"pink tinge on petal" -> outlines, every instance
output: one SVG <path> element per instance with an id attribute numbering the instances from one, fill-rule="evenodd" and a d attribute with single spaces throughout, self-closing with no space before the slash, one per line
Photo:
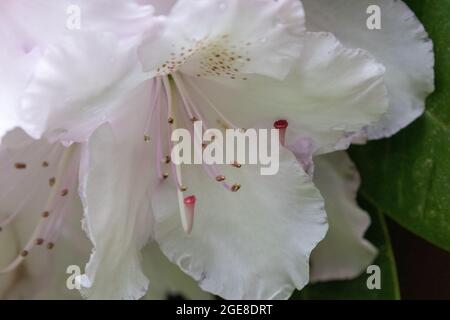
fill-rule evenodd
<path id="1" fill-rule="evenodd" d="M 367 143 L 369 138 L 368 135 L 368 127 L 364 127 L 361 131 L 355 132 L 349 132 L 345 133 L 337 143 L 335 147 L 335 151 L 341 150 L 345 150 L 349 148 L 351 144 L 353 144 L 362 145 Z"/>
<path id="2" fill-rule="evenodd" d="M 367 143 L 369 139 L 368 128 L 364 128 L 364 129 L 357 133 L 352 134 L 351 139 L 352 137 L 352 144 L 355 144 L 362 145 Z"/>
<path id="3" fill-rule="evenodd" d="M 298 138 L 294 143 L 287 146 L 288 149 L 293 152 L 299 162 L 305 171 L 308 175 L 312 176 L 314 170 L 313 155 L 315 151 L 313 140 L 309 138 Z"/>

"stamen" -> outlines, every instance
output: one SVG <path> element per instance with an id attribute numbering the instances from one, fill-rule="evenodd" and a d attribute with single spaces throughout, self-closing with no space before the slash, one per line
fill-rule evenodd
<path id="1" fill-rule="evenodd" d="M 169 176 L 169 174 L 168 173 L 164 173 L 163 175 L 163 179 L 166 180 Z"/>
<path id="2" fill-rule="evenodd" d="M 15 163 L 15 168 L 19 170 L 22 170 L 27 168 L 27 165 L 24 163 Z"/>
<path id="3" fill-rule="evenodd" d="M 225 181 L 226 178 L 224 177 L 226 176 L 220 175 L 216 177 L 216 181 L 221 182 Z"/>
<path id="4" fill-rule="evenodd" d="M 46 161 L 45 160 L 42 164 L 42 167 L 48 167 L 49 165 L 50 164 Z"/>
<path id="5" fill-rule="evenodd" d="M 218 177 L 222 176 L 217 167 L 218 166 L 214 164 L 210 165 L 206 165 L 205 163 L 202 163 L 202 166 L 205 171 L 210 178 L 215 179 L 216 179 L 217 182 L 217 177 Z M 182 93 L 178 87 L 179 92 L 182 97 L 182 103 L 184 104 L 184 108 L 182 108 L 183 113 L 185 116 L 186 123 L 192 122 L 192 120 L 197 120 L 197 118 L 190 118 L 189 108 L 188 107 L 188 103 L 189 103 Z M 191 126 L 187 128 L 190 132 L 194 136 L 198 134 L 198 132 L 194 131 L 194 130 L 193 126 Z M 218 182 L 222 182 L 223 186 L 228 190 L 231 190 L 231 186 L 226 183 L 222 181 Z M 207 129 L 207 125 L 205 125 L 205 123 L 202 118 L 199 119 L 203 121 L 203 126 L 206 131 Z M 197 148 L 194 148 L 195 153 L 200 152 Z M 204 148 L 208 145 L 204 143 L 203 142 L 202 147 Z M 216 138 L 213 135 L 212 139 Z M 200 116 L 201 118 L 201 113 Z"/>
<path id="6" fill-rule="evenodd" d="M 235 162 L 231 165 L 236 168 L 241 168 L 242 166 L 242 165 L 236 162 Z"/>
<path id="7" fill-rule="evenodd" d="M 217 180 L 217 177 L 224 177 L 220 172 L 216 164 L 207 165 L 204 163 L 202 163 L 202 167 L 210 178 L 214 179 L 219 182 L 222 182 L 222 184 L 227 190 L 231 190 L 231 186 L 226 183 L 227 182 Z M 182 91 L 178 88 L 179 92 L 182 97 L 182 101 L 184 105 L 182 109 L 187 117 L 187 124 L 193 118 L 189 118 L 189 110 L 188 105 L 189 103 Z M 197 135 L 199 133 L 194 130 L 193 126 L 187 128 L 193 136 Z M 199 112 L 200 119 L 203 123 L 204 130 L 208 130 L 208 127 Z M 202 147 L 204 148 L 208 145 L 203 142 Z M 195 153 L 200 152 L 197 148 L 194 148 Z M 211 139 L 214 140 L 216 136 L 212 136 Z"/>
<path id="8" fill-rule="evenodd" d="M 284 146 L 285 145 L 285 141 L 286 131 L 288 127 L 288 121 L 286 120 L 278 120 L 274 122 L 274 128 L 279 130 L 279 141 L 282 146 Z"/>
<path id="9" fill-rule="evenodd" d="M 150 142 L 150 136 L 148 133 L 150 130 L 152 120 L 154 115 L 155 109 L 157 109 L 159 97 L 159 93 L 161 86 L 161 82 L 158 78 L 156 81 L 156 86 L 153 82 L 149 85 L 151 85 L 151 92 L 153 99 L 151 102 L 151 108 L 147 122 L 145 128 L 144 141 L 146 142 Z"/>
<path id="10" fill-rule="evenodd" d="M 38 245 L 38 246 L 43 244 L 44 243 L 44 239 L 40 238 L 39 238 L 35 240 L 35 244 Z"/>
<path id="11" fill-rule="evenodd" d="M 55 185 L 56 181 L 57 180 L 53 177 L 49 179 L 49 186 L 52 187 Z"/>
<path id="12" fill-rule="evenodd" d="M 41 233 L 40 238 L 45 239 L 49 243 L 56 243 L 58 237 L 59 237 L 65 217 L 70 211 L 70 202 L 66 201 L 62 201 L 60 197 L 55 205 L 54 209 L 57 214 L 53 215 L 53 218 L 45 225 L 45 229 Z M 78 171 L 78 166 L 76 165 L 70 167 L 68 177 L 63 180 L 67 181 L 64 184 L 69 187 L 66 189 L 74 188 L 77 183 Z M 76 160 L 72 161 L 77 164 Z"/>
<path id="13" fill-rule="evenodd" d="M 55 244 L 50 242 L 50 243 L 47 244 L 47 249 L 50 250 L 54 248 Z"/>
<path id="14" fill-rule="evenodd" d="M 220 112 L 217 108 L 212 102 L 198 87 L 193 81 L 189 82 L 191 86 L 200 96 L 214 112 L 218 115 L 220 119 L 227 127 L 237 129 L 238 127 L 236 126 Z M 186 99 L 190 100 L 186 93 L 187 91 L 184 85 L 184 81 L 181 75 L 177 76 L 173 79 L 178 79 L 177 84 L 181 91 L 183 92 L 182 95 L 186 95 Z M 194 107 L 195 109 L 195 105 L 191 105 Z"/>
<path id="15" fill-rule="evenodd" d="M 68 189 L 63 189 L 61 192 L 61 196 L 64 197 L 68 195 L 69 191 Z"/>
<path id="16" fill-rule="evenodd" d="M 21 251 L 20 255 L 23 257 L 24 257 L 28 256 L 29 252 L 26 250 L 22 250 L 24 251 Z"/>
<path id="17" fill-rule="evenodd" d="M 236 192 L 240 190 L 241 189 L 241 185 L 239 184 L 235 184 L 231 187 L 231 191 L 234 192 Z"/>
<path id="18" fill-rule="evenodd" d="M 48 218 L 50 214 L 49 211 L 44 211 L 41 215 L 42 218 Z"/>
<path id="19" fill-rule="evenodd" d="M 156 151 L 156 162 L 157 172 L 158 176 L 162 178 L 163 180 L 163 175 L 161 163 L 162 156 L 163 152 L 162 147 L 162 139 L 163 133 L 162 135 L 161 120 L 162 115 L 161 111 L 161 107 L 157 108 L 158 105 L 159 107 L 160 101 L 160 94 L 155 94 L 156 98 L 155 103 L 155 107 L 157 110 L 157 117 L 158 121 L 156 123 L 157 130 Z M 161 80 L 158 77 L 157 81 L 157 85 L 159 89 L 161 84 Z"/>
<path id="20" fill-rule="evenodd" d="M 172 89 L 171 84 L 168 77 L 163 77 L 163 84 L 166 95 L 167 102 L 166 107 L 167 105 L 167 114 L 169 119 L 169 123 L 170 123 L 173 105 L 172 93 Z M 181 171 L 180 166 L 172 162 L 170 156 L 166 156 L 166 164 L 170 164 L 174 181 L 180 190 L 183 191 L 183 188 L 181 178 Z M 173 128 L 170 124 L 168 127 L 168 142 L 169 150 L 173 150 L 173 142 L 171 139 L 173 132 Z"/>

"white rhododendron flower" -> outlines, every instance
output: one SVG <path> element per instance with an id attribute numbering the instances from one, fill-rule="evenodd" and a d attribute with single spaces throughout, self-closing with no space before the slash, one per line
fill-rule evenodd
<path id="1" fill-rule="evenodd" d="M 406 19 L 412 25 L 405 28 L 398 16 L 411 17 L 412 13 L 399 1 L 386 15 L 386 23 L 412 32 L 396 50 L 378 50 L 382 45 L 392 45 L 392 39 L 375 38 L 379 45 L 353 34 L 367 31 L 352 25 L 348 18 L 326 19 L 330 1 L 306 1 L 284 0 L 75 1 L 83 13 L 79 31 L 66 28 L 68 1 L 41 0 L 29 5 L 24 1 L 6 1 L 0 5 L 1 28 L 0 36 L 7 49 L 0 57 L 0 86 L 7 95 L 0 97 L 0 166 L 5 174 L 0 181 L 0 244 L 5 253 L 0 259 L 0 295 L 18 297 L 34 295 L 55 298 L 64 295 L 66 265 L 87 265 L 80 282 L 82 296 L 95 299 L 139 299 L 148 292 L 152 299 L 180 291 L 186 297 L 207 298 L 178 267 L 206 291 L 230 299 L 288 299 L 295 289 L 302 289 L 310 279 L 309 259 L 312 252 L 312 280 L 324 280 L 356 277 L 375 257 L 377 250 L 362 238 L 370 220 L 356 205 L 357 173 L 345 153 L 327 154 L 347 148 L 355 137 L 375 138 L 392 134 L 421 114 L 425 95 L 432 90 L 433 70 L 431 43 L 423 41 L 425 33 L 416 19 Z M 259 166 L 236 163 L 229 165 L 176 165 L 169 157 L 173 144 L 169 136 L 178 128 L 193 132 L 194 121 L 201 120 L 205 128 L 278 128 L 281 134 L 280 169 L 276 175 L 260 176 Z M 417 66 L 415 62 L 426 57 L 429 64 Z M 335 9 L 344 17 L 346 5 Z M 328 227 L 325 210 L 329 215 L 330 230 L 324 241 Z M 46 250 L 56 247 L 50 259 Z M 88 239 L 82 239 L 81 224 Z M 44 282 L 44 274 L 53 280 Z M 57 270 L 54 277 L 47 270 Z"/>

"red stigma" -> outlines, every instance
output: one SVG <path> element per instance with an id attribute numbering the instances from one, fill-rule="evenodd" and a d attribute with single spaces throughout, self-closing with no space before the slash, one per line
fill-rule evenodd
<path id="1" fill-rule="evenodd" d="M 187 205 L 194 205 L 196 201 L 196 197 L 194 196 L 189 196 L 184 199 L 184 204 Z"/>
<path id="2" fill-rule="evenodd" d="M 280 129 L 278 130 L 286 129 L 288 126 L 289 125 L 287 120 L 278 120 L 276 121 L 275 121 L 273 126 L 274 126 L 275 129 Z"/>

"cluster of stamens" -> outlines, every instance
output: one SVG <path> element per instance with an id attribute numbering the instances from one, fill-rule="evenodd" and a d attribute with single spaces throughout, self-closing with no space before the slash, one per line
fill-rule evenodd
<path id="1" fill-rule="evenodd" d="M 41 246 L 45 244 L 48 250 L 54 249 L 55 241 L 59 234 L 59 227 L 63 219 L 65 203 L 63 199 L 69 194 L 69 188 L 64 186 L 70 186 L 76 177 L 76 168 L 68 168 L 74 164 L 73 158 L 68 155 L 72 153 L 66 151 L 62 157 L 56 178 L 52 176 L 48 179 L 49 196 L 45 210 L 40 213 L 40 219 L 32 235 L 24 247 L 19 253 L 17 257 L 7 266 L 0 269 L 0 274 L 12 271 L 27 257 L 34 246 Z M 4 230 L 20 213 L 22 208 L 32 197 L 34 193 L 30 193 L 23 203 L 18 205 L 18 209 L 0 222 L 0 232 Z M 23 176 L 27 176 L 28 164 L 24 162 L 15 162 L 13 165 L 16 170 L 25 171 Z M 44 170 L 50 167 L 50 162 L 45 160 L 39 163 Z"/>
<path id="2" fill-rule="evenodd" d="M 181 167 L 174 164 L 169 155 L 163 155 L 162 147 L 163 143 L 162 140 L 168 141 L 168 151 L 173 149 L 171 138 L 173 131 L 178 125 L 182 125 L 192 133 L 194 132 L 194 123 L 197 121 L 202 121 L 204 130 L 208 129 L 207 124 L 201 111 L 192 101 L 187 92 L 182 75 L 174 74 L 170 77 L 163 77 L 155 79 L 155 85 L 157 88 L 155 102 L 150 117 L 154 116 L 158 119 L 164 118 L 165 114 L 167 121 L 167 131 L 168 135 L 167 140 L 163 138 L 163 134 L 160 128 L 155 140 L 156 144 L 158 161 L 157 162 L 157 171 L 162 182 L 171 177 L 177 189 L 178 195 L 187 201 L 182 201 L 184 208 L 179 208 L 182 213 L 183 226 L 186 232 L 190 232 L 189 224 L 189 219 L 194 217 L 186 212 L 193 210 L 191 202 L 193 195 L 186 196 L 182 195 L 188 190 L 188 186 L 183 185 Z M 241 185 L 237 183 L 231 185 L 227 183 L 226 178 L 219 170 L 218 165 L 210 165 L 202 164 L 204 171 L 215 181 L 220 183 L 228 190 L 235 193 L 241 189 Z M 174 114 L 173 95 L 177 93 L 181 98 L 180 109 L 178 113 L 185 117 L 181 119 L 175 119 Z M 154 140 L 149 134 L 151 119 L 150 119 L 147 132 L 143 136 L 146 143 Z M 242 166 L 236 162 L 231 165 L 236 168 L 240 168 Z M 170 166 L 169 170 L 163 170 L 163 166 Z M 206 147 L 205 143 L 202 147 Z M 226 119 L 225 122 L 229 123 Z"/>
<path id="3" fill-rule="evenodd" d="M 169 76 L 156 78 L 154 83 L 155 87 L 154 98 L 152 109 L 144 137 L 144 142 L 150 142 L 152 139 L 149 134 L 151 120 L 154 115 L 158 120 L 166 116 L 168 127 L 168 151 L 173 149 L 171 138 L 174 128 L 179 124 L 185 124 L 184 127 L 190 131 L 191 135 L 195 132 L 193 123 L 197 121 L 202 121 L 203 130 L 208 130 L 207 122 L 201 109 L 193 101 L 188 93 L 186 81 L 183 75 L 177 72 Z M 180 213 L 183 227 L 186 232 L 191 233 L 194 215 L 194 210 L 196 199 L 194 195 L 184 196 L 184 193 L 189 189 L 182 182 L 181 166 L 174 164 L 170 156 L 162 156 L 162 144 L 161 140 L 163 136 L 161 129 L 160 122 L 156 122 L 159 129 L 156 140 L 157 156 L 159 160 L 157 162 L 157 168 L 161 181 L 166 181 L 171 175 L 177 188 L 177 192 L 180 202 Z M 208 175 L 217 182 L 221 183 L 226 189 L 232 192 L 237 192 L 242 188 L 241 184 L 237 183 L 231 185 L 227 183 L 226 178 L 219 170 L 216 165 L 207 165 L 203 164 L 203 168 Z M 198 95 L 203 98 L 205 105 L 211 107 L 218 117 L 218 123 L 222 124 L 225 128 L 233 128 L 237 129 L 237 127 L 227 119 L 201 91 L 194 82 L 189 82 L 190 89 L 196 91 Z M 274 127 L 280 130 L 280 141 L 284 146 L 284 140 L 286 129 L 288 125 L 287 120 L 279 120 L 274 123 Z M 178 113 L 185 119 L 175 119 L 173 115 L 175 114 L 174 109 L 173 94 L 177 94 L 181 98 Z M 172 173 L 170 175 L 162 169 L 162 165 L 170 165 Z M 242 164 L 235 162 L 230 165 L 235 168 L 241 168 Z M 216 46 L 212 45 L 211 50 L 217 50 Z M 221 63 L 214 60 L 209 60 L 213 63 Z M 203 143 L 203 149 L 207 144 Z M 157 113 L 156 117 L 153 113 Z"/>

